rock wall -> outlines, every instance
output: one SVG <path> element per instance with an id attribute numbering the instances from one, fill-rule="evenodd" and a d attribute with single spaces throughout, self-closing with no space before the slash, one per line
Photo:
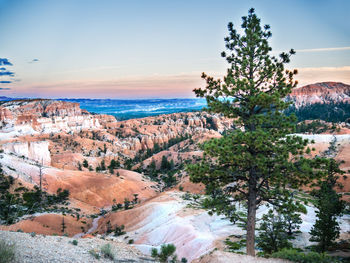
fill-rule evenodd
<path id="1" fill-rule="evenodd" d="M 47 141 L 34 141 L 30 142 L 13 142 L 2 145 L 2 147 L 5 153 L 11 153 L 21 157 L 24 156 L 24 157 L 35 161 L 41 164 L 46 165 L 50 165 L 51 163 L 51 158 L 49 150 L 49 142 Z"/>

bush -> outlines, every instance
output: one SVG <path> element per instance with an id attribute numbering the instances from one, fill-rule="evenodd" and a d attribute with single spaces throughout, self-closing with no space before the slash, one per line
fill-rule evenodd
<path id="1" fill-rule="evenodd" d="M 34 232 L 32 232 L 30 233 L 31 237 L 35 237 L 36 235 L 36 233 Z"/>
<path id="2" fill-rule="evenodd" d="M 114 254 L 112 250 L 112 248 L 110 244 L 106 244 L 102 246 L 101 249 L 101 254 L 104 255 L 105 258 L 110 258 L 108 259 L 114 260 Z"/>
<path id="3" fill-rule="evenodd" d="M 230 251 L 234 251 L 239 250 L 246 246 L 246 240 L 244 239 L 235 242 L 230 240 L 227 238 L 224 242 L 228 247 Z"/>
<path id="4" fill-rule="evenodd" d="M 292 244 L 288 241 L 292 238 L 288 234 L 288 227 L 286 223 L 280 214 L 275 214 L 273 210 L 269 210 L 267 214 L 263 215 L 262 220 L 263 221 L 260 226 L 259 231 L 259 235 L 257 238 L 257 246 L 262 249 L 264 253 L 270 254 L 278 251 L 284 248 L 290 248 Z"/>
<path id="5" fill-rule="evenodd" d="M 88 251 L 90 252 L 89 253 L 96 259 L 100 259 L 100 254 L 96 251 L 92 249 Z"/>
<path id="6" fill-rule="evenodd" d="M 88 168 L 89 165 L 87 160 L 85 158 L 83 162 L 83 167 Z"/>
<path id="7" fill-rule="evenodd" d="M 276 258 L 286 259 L 294 262 L 303 263 L 334 263 L 341 262 L 336 259 L 337 258 L 331 257 L 329 256 L 324 253 L 311 252 L 306 254 L 307 253 L 300 252 L 295 249 L 287 249 L 285 248 L 281 250 L 272 254 L 271 257 Z"/>
<path id="8" fill-rule="evenodd" d="M 7 244 L 4 240 L 0 240 L 0 263 L 6 263 L 13 262 L 15 257 L 15 246 L 13 245 Z"/>
<path id="9" fill-rule="evenodd" d="M 73 240 L 72 243 L 73 245 L 77 246 L 78 245 L 78 241 L 77 240 Z"/>
<path id="10" fill-rule="evenodd" d="M 120 226 L 116 226 L 114 231 L 114 235 L 117 236 L 123 235 L 127 233 L 124 231 L 125 227 L 126 226 L 122 225 Z"/>
<path id="11" fill-rule="evenodd" d="M 131 238 L 129 241 L 128 239 L 128 244 L 133 244 L 134 242 L 133 238 L 132 240 Z"/>
<path id="12" fill-rule="evenodd" d="M 191 200 L 192 195 L 188 192 L 186 192 L 186 193 L 182 195 L 182 199 L 185 200 Z"/>
<path id="13" fill-rule="evenodd" d="M 160 253 L 156 248 L 152 248 L 151 252 L 151 256 L 156 259 L 157 259 L 161 262 L 168 262 L 168 260 L 171 256 L 172 257 L 172 261 L 176 262 L 176 260 L 177 256 L 175 255 L 174 254 L 176 250 L 176 249 L 175 245 L 171 244 L 164 244 L 161 246 Z"/>

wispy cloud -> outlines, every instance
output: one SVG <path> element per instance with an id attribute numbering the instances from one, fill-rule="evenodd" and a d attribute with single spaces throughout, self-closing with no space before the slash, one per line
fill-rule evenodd
<path id="1" fill-rule="evenodd" d="M 350 46 L 346 47 L 340 47 L 326 48 L 322 48 L 306 49 L 301 49 L 295 51 L 297 52 L 305 53 L 312 52 L 322 52 L 337 51 L 350 50 Z"/>
<path id="2" fill-rule="evenodd" d="M 30 64 L 32 63 L 39 62 L 39 59 L 35 58 L 36 59 L 32 59 L 32 60 L 27 63 L 31 63 Z"/>
<path id="3" fill-rule="evenodd" d="M 342 51 L 346 51 L 350 50 L 350 46 L 346 46 L 348 47 L 339 47 L 321 48 L 303 49 L 297 49 L 295 50 L 297 54 L 300 53 L 310 53 L 325 52 Z M 287 50 L 282 50 L 284 51 L 279 50 L 275 50 L 270 53 L 274 55 L 279 54 L 283 52 L 287 52 Z"/>
<path id="4" fill-rule="evenodd" d="M 320 82 L 331 81 L 342 82 L 346 84 L 350 84 L 350 66 L 345 66 L 343 67 L 318 67 L 302 68 L 298 68 L 298 72 L 300 72 L 295 77 L 299 82 L 299 87 L 305 85 L 313 83 Z"/>
<path id="5" fill-rule="evenodd" d="M 144 98 L 157 96 L 162 97 L 194 97 L 193 89 L 200 87 L 203 83 L 199 73 L 191 73 L 186 74 L 162 75 L 140 76 L 134 76 L 111 79 L 112 80 L 99 80 L 65 81 L 54 83 L 29 83 L 16 87 L 16 91 L 23 94 L 31 96 L 54 97 L 60 97 L 64 96 L 75 97 L 85 97 L 104 98 L 108 97 L 113 98 Z"/>
<path id="6" fill-rule="evenodd" d="M 126 76 L 107 80 L 88 80 L 62 81 L 54 83 L 50 82 L 26 83 L 21 83 L 21 86 L 14 83 L 16 92 L 22 96 L 35 97 L 68 97 L 113 98 L 144 98 L 157 96 L 166 98 L 173 97 L 194 97 L 193 88 L 205 87 L 205 82 L 200 78 L 201 72 L 189 72 L 180 74 L 166 75 L 156 74 L 147 76 L 143 75 Z M 344 67 L 326 67 L 298 68 L 299 73 L 294 78 L 299 81 L 299 87 L 309 84 L 327 81 L 343 82 L 350 85 L 350 66 Z M 222 77 L 223 73 L 215 72 L 206 72 L 211 76 L 218 77 Z"/>
<path id="7" fill-rule="evenodd" d="M 350 72 L 350 66 L 345 66 L 341 67 L 310 67 L 300 68 L 298 69 L 304 72 L 315 72 L 313 71 L 320 72 L 337 72 L 346 71 Z"/>
<path id="8" fill-rule="evenodd" d="M 84 68 L 71 70 L 65 71 L 54 72 L 53 74 L 68 74 L 73 73 L 86 72 L 90 72 L 103 71 L 108 70 L 119 69 L 124 68 L 121 66 L 100 66 L 102 67 L 98 67 Z"/>

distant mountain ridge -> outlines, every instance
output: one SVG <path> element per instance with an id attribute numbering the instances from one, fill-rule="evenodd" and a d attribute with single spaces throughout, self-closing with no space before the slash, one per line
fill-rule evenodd
<path id="1" fill-rule="evenodd" d="M 58 101 L 76 103 L 80 105 L 81 109 L 85 110 L 93 114 L 103 114 L 112 115 L 120 120 L 132 119 L 158 115 L 163 114 L 168 114 L 182 112 L 200 111 L 202 109 L 206 106 L 206 100 L 199 98 L 185 98 L 151 99 L 100 99 L 78 98 L 61 98 L 53 100 Z M 35 99 L 25 98 L 11 98 L 2 96 L 4 97 L 0 97 L 0 105 L 8 101 L 15 101 L 35 100 Z M 37 100 L 45 100 L 43 99 L 36 99 Z"/>
<path id="2" fill-rule="evenodd" d="M 326 103 L 336 103 L 345 102 L 350 103 L 350 85 L 345 84 L 340 82 L 320 82 L 322 83 L 317 83 L 304 86 L 299 88 L 293 89 L 292 93 L 287 97 L 287 101 L 293 101 L 296 108 L 298 108 L 309 105 L 317 103 L 323 104 Z"/>
<path id="3" fill-rule="evenodd" d="M 139 99 L 135 100 L 109 99 L 90 99 L 80 98 L 76 99 L 63 98 L 55 100 L 75 103 L 79 103 L 81 108 L 92 113 L 112 115 L 120 120 L 139 118 L 163 114 L 169 114 L 179 112 L 199 111 L 207 106 L 205 99 L 194 98 L 180 99 L 182 98 L 172 99 Z M 286 97 L 286 101 L 292 101 L 297 109 L 310 105 L 317 104 L 345 103 L 350 103 L 350 85 L 338 82 L 320 82 L 293 89 L 292 93 Z M 17 98 L 11 98 L 3 96 L 0 96 L 0 101 L 5 101 L 22 100 Z"/>

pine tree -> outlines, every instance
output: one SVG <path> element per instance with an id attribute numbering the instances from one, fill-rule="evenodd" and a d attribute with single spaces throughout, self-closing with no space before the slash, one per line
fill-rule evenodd
<path id="1" fill-rule="evenodd" d="M 67 228 L 64 220 L 64 214 L 62 217 L 61 230 L 61 232 L 64 233 L 66 228 Z"/>
<path id="2" fill-rule="evenodd" d="M 163 155 L 161 163 L 161 165 L 160 169 L 164 171 L 165 170 L 167 170 L 169 165 L 168 166 L 168 161 L 167 157 Z"/>
<path id="3" fill-rule="evenodd" d="M 83 162 L 83 167 L 88 168 L 89 165 L 87 160 L 85 158 Z"/>
<path id="4" fill-rule="evenodd" d="M 106 170 L 106 167 L 105 162 L 106 161 L 102 160 L 100 166 L 100 170 L 104 170 L 102 171 Z"/>
<path id="5" fill-rule="evenodd" d="M 173 159 L 172 159 L 169 164 L 169 168 L 170 170 L 174 169 L 175 164 L 174 163 Z"/>
<path id="6" fill-rule="evenodd" d="M 106 226 L 107 227 L 106 232 L 108 234 L 112 232 L 112 226 L 110 220 L 108 220 Z"/>
<path id="7" fill-rule="evenodd" d="M 326 164 L 326 168 L 328 173 L 327 180 L 320 182 L 320 188 L 313 193 L 316 198 L 317 218 L 315 223 L 310 232 L 311 236 L 310 241 L 318 242 L 317 248 L 322 252 L 326 251 L 330 247 L 334 244 L 335 239 L 339 237 L 340 229 L 338 224 L 337 219 L 343 212 L 345 207 L 345 203 L 341 199 L 341 195 L 336 193 L 334 189 L 336 186 L 341 187 L 337 181 L 339 177 L 338 174 L 342 174 L 345 172 L 339 169 L 339 165 L 334 159 L 330 159 Z"/>
<path id="8" fill-rule="evenodd" d="M 299 232 L 300 224 L 302 223 L 301 214 L 301 213 L 306 214 L 307 212 L 306 208 L 299 200 L 295 201 L 294 197 L 294 193 L 291 193 L 291 196 L 282 201 L 279 206 L 274 207 L 281 216 L 286 226 L 287 232 L 289 236 L 289 237 L 294 238 L 292 234 Z"/>
<path id="9" fill-rule="evenodd" d="M 149 176 L 152 177 L 156 177 L 157 175 L 156 169 L 156 165 L 155 160 L 152 160 L 152 161 L 149 166 L 148 168 L 149 170 Z"/>
<path id="10" fill-rule="evenodd" d="M 288 241 L 292 238 L 288 234 L 288 226 L 283 218 L 278 212 L 273 210 L 269 210 L 267 214 L 263 215 L 261 224 L 259 229 L 260 231 L 259 235 L 257 239 L 257 245 L 266 253 L 270 254 L 284 248 L 290 248 L 292 244 Z"/>
<path id="11" fill-rule="evenodd" d="M 124 209 L 127 210 L 130 208 L 130 204 L 131 202 L 127 199 L 129 198 L 124 198 Z"/>
<path id="12" fill-rule="evenodd" d="M 206 82 L 206 87 L 193 90 L 197 97 L 206 97 L 209 112 L 222 113 L 225 117 L 233 118 L 238 129 L 228 132 L 219 139 L 213 139 L 201 145 L 205 155 L 200 163 L 188 166 L 188 171 L 193 182 L 205 184 L 209 194 L 221 189 L 226 198 L 217 205 L 221 208 L 215 211 L 230 215 L 231 218 L 236 219 L 235 201 L 243 202 L 247 208 L 247 254 L 254 256 L 256 212 L 259 205 L 264 201 L 275 204 L 285 196 L 290 195 L 288 187 L 297 188 L 310 182 L 322 173 L 315 173 L 310 165 L 312 161 L 303 157 L 304 153 L 309 153 L 308 141 L 292 134 L 295 130 L 294 124 L 296 120 L 294 115 L 287 116 L 282 112 L 289 107 L 290 103 L 283 100 L 297 84 L 292 77 L 298 72 L 285 70 L 284 65 L 290 61 L 290 56 L 295 53 L 293 49 L 289 52 L 281 54 L 277 57 L 270 55 L 271 50 L 268 41 L 271 36 L 270 28 L 267 24 L 262 28 L 253 8 L 242 19 L 242 36 L 237 32 L 232 23 L 228 24 L 229 36 L 225 38 L 227 52 L 222 53 L 229 64 L 226 76 L 222 79 L 215 79 L 203 73 L 202 77 Z"/>
<path id="13" fill-rule="evenodd" d="M 78 162 L 78 170 L 81 171 L 82 171 L 82 166 L 80 162 Z"/>
<path id="14" fill-rule="evenodd" d="M 139 199 L 138 196 L 140 194 L 133 194 L 134 198 L 133 203 L 136 204 L 137 204 Z"/>
<path id="15" fill-rule="evenodd" d="M 270 254 L 278 251 L 284 248 L 290 248 L 291 246 L 290 240 L 295 238 L 293 235 L 299 231 L 300 225 L 302 221 L 300 213 L 307 213 L 305 206 L 301 204 L 299 200 L 295 200 L 293 191 L 290 196 L 285 196 L 285 199 L 279 200 L 273 208 L 268 211 L 268 213 L 263 215 L 259 230 L 259 235 L 257 239 L 257 243 L 258 247 L 262 249 L 266 253 Z"/>
<path id="16" fill-rule="evenodd" d="M 104 144 L 104 148 L 103 151 L 106 155 L 107 149 L 106 144 Z"/>

